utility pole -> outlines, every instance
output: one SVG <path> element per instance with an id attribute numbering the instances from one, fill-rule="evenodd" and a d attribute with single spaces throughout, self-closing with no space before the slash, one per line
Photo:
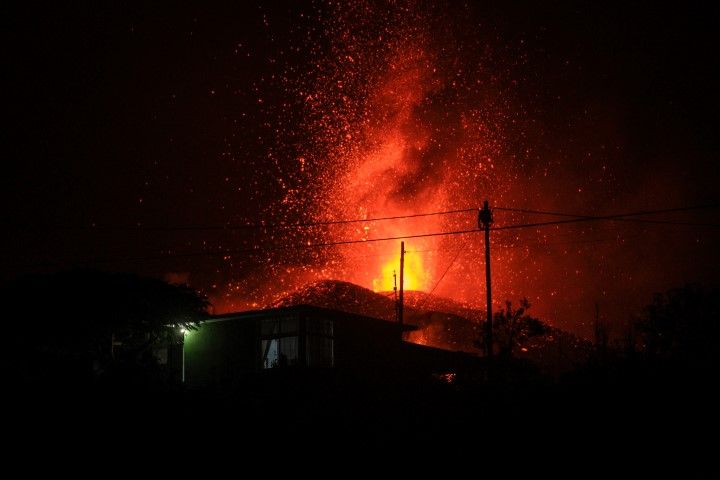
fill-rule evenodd
<path id="1" fill-rule="evenodd" d="M 399 322 L 399 318 L 398 297 L 397 276 L 397 273 L 394 269 L 393 274 L 393 295 L 395 311 L 395 317 L 397 322 Z"/>
<path id="2" fill-rule="evenodd" d="M 404 247 L 404 241 L 401 241 L 400 271 L 400 288 L 399 293 L 398 316 L 398 322 L 402 327 L 404 320 L 403 314 L 404 316 L 404 256 L 405 252 Z"/>
<path id="3" fill-rule="evenodd" d="M 488 201 L 484 200 L 483 209 L 478 211 L 478 227 L 485 229 L 485 255 L 486 277 L 487 307 L 487 315 L 485 337 L 486 356 L 490 359 L 493 355 L 492 324 L 492 306 L 491 283 L 490 252 L 490 226 L 493 221 L 492 212 L 489 208 Z"/>

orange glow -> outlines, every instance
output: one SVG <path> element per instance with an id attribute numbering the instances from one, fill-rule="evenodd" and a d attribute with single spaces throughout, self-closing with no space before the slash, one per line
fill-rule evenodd
<path id="1" fill-rule="evenodd" d="M 445 45 L 440 52 L 412 21 L 406 36 L 398 35 L 379 50 L 376 45 L 354 44 L 344 57 L 349 60 L 322 65 L 316 84 L 304 85 L 301 97 L 306 99 L 307 123 L 313 137 L 298 157 L 300 176 L 291 180 L 305 188 L 290 188 L 284 175 L 276 180 L 285 193 L 281 212 L 289 212 L 289 224 L 300 218 L 327 224 L 310 228 L 274 230 L 275 237 L 261 239 L 269 244 L 290 245 L 301 242 L 308 245 L 350 241 L 360 242 L 320 249 L 278 250 L 257 259 L 270 280 L 264 281 L 252 275 L 226 294 L 235 298 L 242 292 L 247 298 L 269 306 L 288 293 L 318 280 L 342 280 L 379 292 L 392 292 L 395 272 L 399 286 L 401 238 L 411 238 L 405 242 L 404 288 L 408 291 L 424 291 L 474 305 L 484 305 L 484 244 L 481 235 L 424 236 L 457 230 L 468 231 L 477 227 L 476 212 L 461 212 L 450 215 L 412 216 L 419 213 L 437 212 L 478 207 L 489 196 L 493 204 L 513 203 L 506 200 L 511 183 L 504 180 L 515 174 L 512 163 L 496 168 L 497 159 L 506 158 L 503 126 L 509 119 L 506 104 L 493 88 L 490 72 L 459 73 L 455 64 L 446 63 Z M 519 251 L 511 250 L 502 257 L 496 252 L 493 276 L 497 293 L 513 297 L 512 270 L 504 267 Z M 406 340 L 422 344 L 435 344 L 446 332 L 426 330 L 406 333 Z M 340 219 L 364 219 L 364 222 L 334 222 Z M 463 79 L 473 82 L 463 86 Z M 233 308 L 243 308 L 239 301 Z"/>
<path id="2" fill-rule="evenodd" d="M 404 340 L 413 343 L 421 345 L 435 345 L 431 340 L 430 336 L 430 332 L 426 329 L 420 329 L 406 333 Z"/>
<path id="3" fill-rule="evenodd" d="M 428 277 L 423 267 L 423 261 L 419 254 L 412 252 L 407 252 L 408 247 L 406 245 L 406 252 L 404 262 L 404 290 L 427 290 Z M 383 264 L 381 268 L 380 276 L 373 279 L 373 290 L 376 292 L 393 290 L 394 284 L 393 274 L 397 273 L 397 284 L 398 290 L 400 285 L 400 254 L 398 251 L 397 254 Z"/>

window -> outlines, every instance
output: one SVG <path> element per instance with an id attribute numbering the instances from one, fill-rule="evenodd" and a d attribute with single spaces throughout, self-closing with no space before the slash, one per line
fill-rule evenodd
<path id="1" fill-rule="evenodd" d="M 300 365 L 318 367 L 332 367 L 334 363 L 334 325 L 332 320 L 317 318 L 280 317 L 263 319 L 260 326 L 261 368 L 266 369 L 287 367 Z"/>
<path id="2" fill-rule="evenodd" d="M 293 337 L 287 337 L 262 340 L 263 358 L 263 368 L 277 368 L 297 365 L 298 357 L 298 336 Z"/>
<path id="3" fill-rule="evenodd" d="M 306 360 L 308 366 L 325 367 L 332 367 L 334 364 L 334 326 L 332 320 L 320 318 L 306 318 Z"/>
<path id="4" fill-rule="evenodd" d="M 297 365 L 299 357 L 299 325 L 298 318 L 294 317 L 283 317 L 277 318 L 265 319 L 261 321 L 261 343 L 262 369 L 287 367 Z"/>

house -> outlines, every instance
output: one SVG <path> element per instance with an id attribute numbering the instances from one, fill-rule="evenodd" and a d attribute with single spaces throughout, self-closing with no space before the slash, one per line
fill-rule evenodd
<path id="1" fill-rule="evenodd" d="M 183 380 L 192 387 L 233 385 L 240 379 L 265 372 L 332 371 L 365 378 L 376 378 L 409 373 L 446 374 L 464 366 L 477 363 L 482 360 L 471 355 L 412 344 L 402 340 L 402 334 L 416 327 L 345 312 L 312 306 L 296 306 L 217 315 L 202 323 L 198 329 L 186 332 L 183 349 Z"/>

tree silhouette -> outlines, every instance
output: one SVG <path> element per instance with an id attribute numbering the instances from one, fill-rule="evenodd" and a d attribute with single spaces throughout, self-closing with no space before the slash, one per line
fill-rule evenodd
<path id="1" fill-rule="evenodd" d="M 709 362 L 716 358 L 716 345 L 720 331 L 720 293 L 716 290 L 708 290 L 695 285 L 689 285 L 683 288 L 676 288 L 654 296 L 653 302 L 645 307 L 635 326 L 638 333 L 642 351 L 650 357 Z"/>
<path id="2" fill-rule="evenodd" d="M 516 349 L 526 346 L 531 338 L 549 333 L 549 327 L 540 320 L 530 316 L 526 313 L 531 305 L 527 299 L 528 298 L 524 298 L 519 301 L 519 307 L 514 309 L 510 300 L 505 301 L 505 308 L 498 311 L 493 315 L 493 329 L 494 349 L 500 356 L 508 358 L 512 357 Z M 483 337 L 476 342 L 476 346 L 483 348 L 484 342 Z"/>
<path id="3" fill-rule="evenodd" d="M 207 316 L 208 300 L 187 286 L 169 284 L 157 279 L 128 274 L 108 273 L 96 271 L 73 271 L 46 275 L 38 275 L 22 278 L 2 290 L 2 298 L 10 323 L 12 343 L 11 351 L 21 368 L 33 364 L 36 370 L 47 370 L 53 368 L 52 363 L 62 364 L 60 375 L 71 375 L 67 370 L 103 371 L 120 362 L 149 362 L 152 347 L 161 342 L 170 343 L 183 341 L 179 329 L 192 329 Z"/>

